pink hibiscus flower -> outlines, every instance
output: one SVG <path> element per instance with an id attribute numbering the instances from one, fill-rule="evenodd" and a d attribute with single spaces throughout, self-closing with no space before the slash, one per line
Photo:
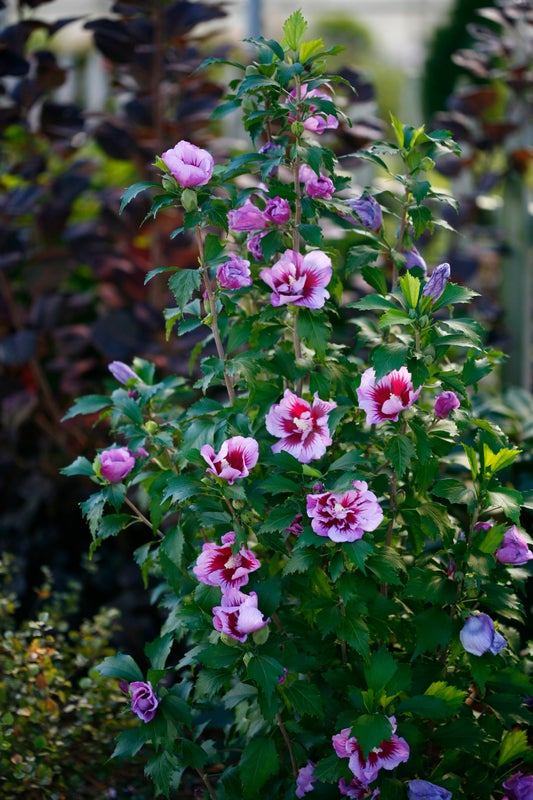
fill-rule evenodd
<path id="1" fill-rule="evenodd" d="M 375 780 L 381 768 L 391 770 L 409 758 L 410 749 L 405 739 L 397 736 L 395 732 L 396 728 L 396 722 L 394 717 L 389 717 L 392 727 L 391 740 L 383 740 L 379 746 L 374 748 L 365 759 L 355 736 L 351 736 L 351 728 L 346 728 L 332 737 L 333 746 L 338 756 L 342 758 L 349 758 L 349 767 L 353 775 L 363 784 L 368 784 Z"/>
<path id="2" fill-rule="evenodd" d="M 181 140 L 174 147 L 162 153 L 161 157 L 171 174 L 181 187 L 194 187 L 204 185 L 210 180 L 213 171 L 214 161 L 210 153 L 185 140 Z"/>
<path id="3" fill-rule="evenodd" d="M 304 183 L 304 189 L 307 195 L 314 198 L 331 199 L 335 190 L 334 184 L 329 177 L 322 175 L 317 175 L 312 168 L 305 164 L 300 167 L 299 174 L 299 181 Z"/>
<path id="4" fill-rule="evenodd" d="M 314 459 L 320 458 L 332 441 L 330 435 L 328 425 L 328 413 L 338 405 L 334 402 L 322 401 L 315 393 L 312 405 L 308 402 L 286 389 L 283 397 L 279 404 L 272 406 L 265 419 L 266 427 L 269 433 L 281 439 L 272 446 L 272 452 L 277 453 L 284 449 L 302 463 L 308 463 Z"/>
<path id="5" fill-rule="evenodd" d="M 230 485 L 237 479 L 247 477 L 250 471 L 256 465 L 258 458 L 258 442 L 251 437 L 236 436 L 224 441 L 217 455 L 212 446 L 207 444 L 201 448 L 200 453 L 208 465 L 207 471 L 220 478 L 227 480 Z"/>
<path id="6" fill-rule="evenodd" d="M 306 102 L 306 107 L 304 113 L 303 125 L 305 129 L 312 133 L 321 134 L 327 129 L 336 129 L 339 123 L 337 119 L 334 115 L 319 111 L 317 106 Z M 322 100 L 331 101 L 331 97 L 326 93 L 317 88 L 309 90 L 305 84 L 301 86 L 300 95 L 301 99 L 307 101 L 311 98 L 316 98 Z M 289 101 L 295 103 L 297 96 L 296 89 L 293 89 L 289 96 Z M 293 114 L 289 114 L 289 120 L 293 122 L 296 118 Z"/>
<path id="7" fill-rule="evenodd" d="M 375 378 L 375 370 L 371 367 L 363 373 L 360 386 L 357 390 L 357 394 L 360 408 L 366 412 L 366 424 L 377 424 L 386 420 L 397 421 L 400 413 L 411 406 L 418 398 L 421 388 L 414 390 L 411 375 L 405 366 L 387 374 L 376 383 Z"/>
<path id="8" fill-rule="evenodd" d="M 251 263 L 247 260 L 242 258 L 231 252 L 228 262 L 226 261 L 218 267 L 216 275 L 217 281 L 222 289 L 232 290 L 250 286 L 253 284 L 249 267 Z"/>
<path id="9" fill-rule="evenodd" d="M 270 268 L 263 269 L 260 273 L 261 279 L 272 289 L 271 304 L 276 307 L 289 303 L 310 308 L 322 308 L 330 293 L 325 289 L 332 277 L 332 266 L 330 258 L 323 252 L 318 250 L 309 252 L 304 257 L 301 253 L 291 250 L 286 250 L 279 260 Z"/>
<path id="10" fill-rule="evenodd" d="M 311 526 L 314 532 L 320 536 L 326 536 L 336 542 L 352 542 L 362 538 L 365 531 L 373 531 L 378 527 L 383 518 L 383 512 L 374 493 L 368 489 L 366 481 L 353 481 L 354 489 L 341 493 L 328 492 L 307 495 L 307 514 L 312 519 Z"/>
<path id="11" fill-rule="evenodd" d="M 257 608 L 258 601 L 256 592 L 252 592 L 248 595 L 235 589 L 231 589 L 222 595 L 221 605 L 213 608 L 213 624 L 216 630 L 226 634 L 243 643 L 249 634 L 266 626 L 270 620 L 264 618 L 262 612 Z"/>
<path id="12" fill-rule="evenodd" d="M 220 586 L 223 592 L 233 589 L 237 590 L 248 582 L 250 573 L 260 568 L 260 562 L 250 550 L 243 548 L 238 552 L 234 553 L 232 547 L 235 541 L 235 532 L 231 531 L 222 536 L 222 545 L 208 542 L 203 544 L 202 550 L 193 568 L 193 572 L 198 580 L 208 585 L 215 586 Z"/>
<path id="13" fill-rule="evenodd" d="M 243 205 L 235 209 L 229 211 L 228 216 L 228 225 L 230 229 L 236 232 L 251 231 L 257 231 L 265 229 L 268 225 L 268 221 L 261 210 L 248 198 Z"/>
<path id="14" fill-rule="evenodd" d="M 315 763 L 311 761 L 308 761 L 307 765 L 299 769 L 296 781 L 296 789 L 295 793 L 297 798 L 302 798 L 309 792 L 313 791 L 313 784 L 318 779 L 312 774 L 315 767 Z"/>

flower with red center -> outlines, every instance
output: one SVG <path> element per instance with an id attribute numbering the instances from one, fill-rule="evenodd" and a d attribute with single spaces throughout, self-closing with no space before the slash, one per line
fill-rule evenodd
<path id="1" fill-rule="evenodd" d="M 378 527 L 383 518 L 383 512 L 374 493 L 369 490 L 366 481 L 353 481 L 354 489 L 341 493 L 328 492 L 307 495 L 307 514 L 312 519 L 311 526 L 314 532 L 320 536 L 326 536 L 336 542 L 352 542 L 361 538 L 366 531 L 373 531 Z"/>
<path id="2" fill-rule="evenodd" d="M 242 642 L 246 640 L 248 634 L 258 630 L 267 625 L 270 620 L 264 618 L 262 612 L 257 608 L 258 601 L 256 592 L 252 592 L 248 595 L 235 589 L 231 589 L 222 595 L 221 605 L 213 608 L 213 624 L 216 630 Z"/>
<path id="3" fill-rule="evenodd" d="M 321 134 L 327 129 L 336 129 L 339 123 L 335 115 L 319 110 L 318 106 L 308 102 L 310 98 L 315 98 L 326 101 L 332 102 L 329 95 L 317 88 L 308 90 L 307 85 L 303 84 L 300 88 L 300 99 L 305 101 L 304 119 L 302 120 L 304 128 L 312 133 Z M 288 98 L 290 102 L 294 103 L 297 99 L 297 90 L 293 89 Z M 292 122 L 296 120 L 295 114 L 289 114 L 289 120 Z"/>
<path id="4" fill-rule="evenodd" d="M 205 185 L 210 179 L 213 171 L 214 161 L 210 153 L 185 140 L 181 140 L 172 148 L 164 152 L 161 157 L 172 176 L 176 179 L 179 185 L 185 188 Z"/>
<path id="5" fill-rule="evenodd" d="M 333 746 L 337 755 L 342 758 L 349 758 L 349 768 L 357 780 L 364 784 L 368 784 L 375 780 L 380 769 L 393 770 L 399 763 L 407 761 L 410 751 L 409 746 L 403 738 L 396 735 L 396 722 L 394 717 L 388 717 L 392 727 L 391 740 L 383 740 L 380 745 L 372 749 L 365 760 L 362 750 L 355 737 L 351 735 L 351 728 L 346 728 L 332 737 Z"/>
<path id="6" fill-rule="evenodd" d="M 200 453 L 208 465 L 207 471 L 216 476 L 225 480 L 231 485 L 236 479 L 247 477 L 250 471 L 256 465 L 258 458 L 258 443 L 254 438 L 250 437 L 235 436 L 223 442 L 218 454 L 216 454 L 212 446 L 208 444 L 202 446 Z"/>
<path id="7" fill-rule="evenodd" d="M 283 397 L 279 404 L 273 405 L 267 414 L 265 421 L 268 432 L 281 439 L 272 446 L 272 452 L 278 453 L 282 450 L 286 451 L 302 463 L 307 463 L 322 456 L 327 448 L 332 442 L 328 426 L 328 413 L 338 405 L 334 402 L 322 401 L 315 393 L 312 405 L 308 402 L 286 389 Z"/>
<path id="8" fill-rule="evenodd" d="M 501 563 L 516 566 L 523 565 L 533 558 L 533 554 L 530 550 L 526 539 L 518 530 L 516 525 L 512 525 L 505 533 L 500 547 L 496 550 L 495 555 L 496 559 Z"/>
<path id="9" fill-rule="evenodd" d="M 418 398 L 421 388 L 414 390 L 411 375 L 405 366 L 387 374 L 376 383 L 374 368 L 369 368 L 364 372 L 357 393 L 360 408 L 366 412 L 366 424 L 377 424 L 386 420 L 397 421 L 400 413 L 410 407 Z"/>
<path id="10" fill-rule="evenodd" d="M 226 261 L 218 267 L 216 275 L 217 280 L 221 288 L 229 290 L 233 290 L 250 286 L 253 284 L 249 267 L 250 263 L 249 261 L 240 257 L 233 253 L 231 253 L 228 261 Z"/>
<path id="11" fill-rule="evenodd" d="M 289 303 L 315 309 L 323 307 L 326 299 L 330 297 L 326 288 L 332 276 L 332 264 L 330 259 L 324 252 L 317 250 L 309 252 L 304 257 L 299 251 L 287 250 L 272 267 L 261 270 L 260 277 L 272 290 L 271 304 L 276 307 Z"/>
<path id="12" fill-rule="evenodd" d="M 222 536 L 222 545 L 208 542 L 203 544 L 202 550 L 193 568 L 193 572 L 198 580 L 208 585 L 215 586 L 220 586 L 223 592 L 233 589 L 237 590 L 248 582 L 250 573 L 260 568 L 260 562 L 250 550 L 243 548 L 238 552 L 234 553 L 232 547 L 235 541 L 235 532 L 231 531 Z"/>

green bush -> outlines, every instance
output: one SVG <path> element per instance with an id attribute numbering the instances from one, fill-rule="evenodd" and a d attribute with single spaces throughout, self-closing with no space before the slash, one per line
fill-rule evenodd
<path id="1" fill-rule="evenodd" d="M 121 775 L 114 762 L 112 770 L 108 760 L 116 734 L 129 721 L 117 718 L 124 707 L 124 697 L 115 683 L 104 679 L 91 668 L 111 652 L 110 641 L 117 628 L 118 610 L 105 609 L 69 630 L 69 621 L 79 608 L 79 589 L 73 585 L 64 593 L 56 592 L 47 570 L 42 584 L 37 591 L 38 606 L 32 619 L 20 619 L 14 592 L 10 591 L 14 561 L 13 556 L 4 556 L 0 561 L 0 704 L 3 711 L 0 717 L 0 796 L 5 800 L 20 798 L 27 800 L 82 800 L 88 798 L 122 797 L 135 789 L 135 797 L 142 798 L 142 770 L 129 763 L 127 774 Z"/>

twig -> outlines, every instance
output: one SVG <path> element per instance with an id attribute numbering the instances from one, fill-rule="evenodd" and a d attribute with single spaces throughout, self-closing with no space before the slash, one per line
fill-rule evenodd
<path id="1" fill-rule="evenodd" d="M 293 775 L 296 778 L 298 774 L 298 770 L 292 749 L 292 745 L 286 729 L 279 713 L 276 713 L 276 722 L 280 730 L 288 750 L 292 768 Z"/>

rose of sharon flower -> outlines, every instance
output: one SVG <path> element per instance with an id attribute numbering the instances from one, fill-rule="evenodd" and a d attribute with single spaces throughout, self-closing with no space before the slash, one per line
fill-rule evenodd
<path id="1" fill-rule="evenodd" d="M 332 441 L 329 433 L 328 422 L 328 413 L 338 405 L 334 402 L 323 401 L 315 393 L 312 405 L 308 402 L 286 389 L 283 397 L 279 404 L 273 405 L 267 414 L 265 420 L 267 431 L 271 434 L 281 439 L 272 446 L 272 452 L 277 453 L 284 449 L 302 463 L 308 463 L 314 459 L 320 458 Z"/>
<path id="2" fill-rule="evenodd" d="M 404 739 L 396 735 L 396 722 L 394 717 L 389 717 L 392 727 L 391 740 L 383 740 L 379 746 L 374 748 L 368 755 L 367 759 L 364 759 L 361 748 L 355 736 L 351 736 L 351 728 L 346 728 L 332 737 L 333 746 L 337 755 L 342 758 L 349 758 L 349 768 L 355 777 L 363 784 L 368 784 L 375 780 L 380 769 L 393 770 L 399 763 L 407 761 L 410 751 L 408 744 Z"/>
<path id="3" fill-rule="evenodd" d="M 427 271 L 427 265 L 425 261 L 415 246 L 412 246 L 410 250 L 408 251 L 403 250 L 406 259 L 405 266 L 407 270 L 411 270 L 416 268 L 422 271 L 423 275 L 425 275 Z"/>
<path id="4" fill-rule="evenodd" d="M 185 140 L 181 140 L 172 148 L 164 152 L 161 157 L 171 174 L 181 187 L 188 188 L 205 185 L 211 178 L 214 165 L 214 160 L 210 153 Z"/>
<path id="5" fill-rule="evenodd" d="M 127 447 L 119 447 L 117 448 L 110 448 L 101 452 L 98 457 L 99 461 L 99 469 L 100 475 L 111 483 L 116 483 L 121 481 L 129 474 L 134 467 L 135 463 L 135 457 Z"/>
<path id="6" fill-rule="evenodd" d="M 379 203 L 373 196 L 364 194 L 360 198 L 346 201 L 347 204 L 364 227 L 376 233 L 381 229 L 383 221 L 383 216 L 381 207 Z"/>
<path id="7" fill-rule="evenodd" d="M 506 780 L 502 785 L 508 796 L 503 800 L 531 800 L 533 797 L 533 775 L 525 775 L 519 771 Z"/>
<path id="8" fill-rule="evenodd" d="M 339 123 L 337 119 L 334 115 L 319 111 L 313 104 L 309 104 L 305 113 L 310 113 L 310 116 L 303 120 L 303 125 L 305 129 L 313 133 L 321 134 L 327 129 L 336 129 Z M 331 97 L 327 94 L 319 89 L 314 89 L 308 90 L 307 85 L 303 84 L 300 90 L 300 96 L 302 100 L 310 101 L 308 100 L 314 97 L 324 100 L 331 101 Z M 295 102 L 297 98 L 297 94 L 296 89 L 293 89 L 289 97 L 290 102 Z M 288 118 L 292 123 L 296 118 L 291 113 Z"/>
<path id="9" fill-rule="evenodd" d="M 131 692 L 131 707 L 133 712 L 143 721 L 147 723 L 151 721 L 155 715 L 160 699 L 156 697 L 151 682 L 137 681 L 129 683 L 129 688 Z"/>
<path id="10" fill-rule="evenodd" d="M 276 307 L 289 303 L 315 309 L 323 307 L 326 299 L 330 297 L 326 287 L 332 278 L 332 266 L 330 258 L 323 252 L 318 250 L 311 251 L 304 256 L 300 253 L 292 250 L 287 250 L 272 267 L 261 270 L 260 277 L 272 290 L 271 304 Z"/>
<path id="11" fill-rule="evenodd" d="M 250 471 L 257 464 L 258 456 L 258 443 L 254 438 L 250 437 L 235 436 L 223 442 L 218 454 L 216 454 L 212 446 L 207 444 L 201 447 L 200 453 L 208 465 L 207 471 L 220 478 L 227 480 L 230 485 L 237 479 L 247 477 Z"/>
<path id="12" fill-rule="evenodd" d="M 246 245 L 248 250 L 255 260 L 259 261 L 263 259 L 262 240 L 267 233 L 266 231 L 262 231 L 254 234 L 250 234 L 246 240 Z"/>
<path id="13" fill-rule="evenodd" d="M 126 363 L 119 361 L 113 361 L 108 364 L 108 369 L 116 380 L 124 385 L 128 383 L 128 381 L 133 379 L 139 382 L 139 377 Z"/>
<path id="14" fill-rule="evenodd" d="M 287 223 L 291 216 L 291 208 L 289 202 L 284 198 L 277 196 L 276 197 L 268 199 L 263 213 L 264 219 L 277 225 L 281 225 Z"/>
<path id="15" fill-rule="evenodd" d="M 229 290 L 239 289 L 253 284 L 249 267 L 250 263 L 249 261 L 240 257 L 231 252 L 229 259 L 218 267 L 216 275 L 217 280 L 221 288 Z"/>
<path id="16" fill-rule="evenodd" d="M 468 617 L 459 635 L 462 644 L 465 650 L 473 655 L 480 656 L 488 652 L 497 655 L 507 646 L 507 642 L 503 636 L 495 630 L 494 622 L 487 614 L 479 613 Z"/>
<path id="17" fill-rule="evenodd" d="M 260 566 L 260 562 L 250 550 L 243 548 L 238 552 L 234 553 L 232 547 L 235 541 L 235 531 L 230 531 L 222 536 L 222 544 L 218 545 L 214 543 L 204 543 L 200 554 L 192 571 L 198 580 L 208 585 L 215 586 L 220 586 L 223 592 L 233 589 L 238 590 L 249 581 L 249 573 L 257 570 Z"/>
<path id="18" fill-rule="evenodd" d="M 319 494 L 312 494 L 307 496 L 307 515 L 312 518 L 311 527 L 316 534 L 329 537 L 334 542 L 352 542 L 362 538 L 365 531 L 373 531 L 378 527 L 383 518 L 383 512 L 374 493 L 369 490 L 366 481 L 356 481 L 352 482 L 354 489 L 342 493 L 326 492 Z"/>
<path id="19" fill-rule="evenodd" d="M 363 374 L 357 393 L 360 408 L 366 412 L 366 424 L 378 424 L 386 420 L 397 421 L 400 413 L 410 407 L 418 398 L 421 388 L 414 390 L 410 374 L 405 366 L 387 374 L 376 383 L 375 378 L 375 372 L 374 368 L 368 368 Z"/>
<path id="20" fill-rule="evenodd" d="M 450 391 L 444 391 L 435 399 L 434 410 L 435 416 L 440 419 L 446 419 L 452 411 L 460 406 L 460 401 L 454 392 Z"/>
<path id="21" fill-rule="evenodd" d="M 526 539 L 518 530 L 515 524 L 505 532 L 500 548 L 496 549 L 495 556 L 500 563 L 516 566 L 522 565 L 533 558 L 533 554 L 530 550 Z"/>
<path id="22" fill-rule="evenodd" d="M 329 177 L 322 175 L 318 175 L 309 165 L 303 164 L 299 170 L 299 181 L 304 183 L 304 189 L 307 195 L 314 198 L 331 199 L 335 190 L 333 182 Z"/>
<path id="23" fill-rule="evenodd" d="M 264 618 L 257 606 L 257 594 L 252 592 L 248 595 L 235 589 L 231 589 L 222 595 L 221 605 L 213 608 L 213 624 L 216 630 L 226 634 L 243 643 L 249 634 L 266 626 L 270 620 Z"/>
<path id="24" fill-rule="evenodd" d="M 434 268 L 431 276 L 425 285 L 422 294 L 425 296 L 430 296 L 435 302 L 442 295 L 450 277 L 450 267 L 449 263 L 443 263 Z"/>
<path id="25" fill-rule="evenodd" d="M 235 209 L 229 211 L 228 216 L 228 225 L 230 229 L 236 232 L 253 231 L 258 231 L 263 230 L 267 227 L 268 221 L 265 217 L 263 212 L 248 197 L 243 205 Z"/>
<path id="26" fill-rule="evenodd" d="M 309 761 L 306 766 L 299 769 L 296 781 L 296 792 L 295 790 L 296 797 L 301 798 L 307 793 L 313 791 L 313 783 L 316 782 L 317 778 L 313 776 L 313 771 L 315 766 L 315 762 Z"/>
<path id="27" fill-rule="evenodd" d="M 367 785 L 362 783 L 356 778 L 354 777 L 350 783 L 347 783 L 345 779 L 341 778 L 338 784 L 338 788 L 341 795 L 346 796 L 355 800 L 377 800 L 380 796 L 380 789 L 378 788 L 373 789 Z"/>
<path id="28" fill-rule="evenodd" d="M 408 782 L 408 800 L 451 800 L 452 796 L 452 793 L 444 788 L 424 780 L 416 779 Z"/>

